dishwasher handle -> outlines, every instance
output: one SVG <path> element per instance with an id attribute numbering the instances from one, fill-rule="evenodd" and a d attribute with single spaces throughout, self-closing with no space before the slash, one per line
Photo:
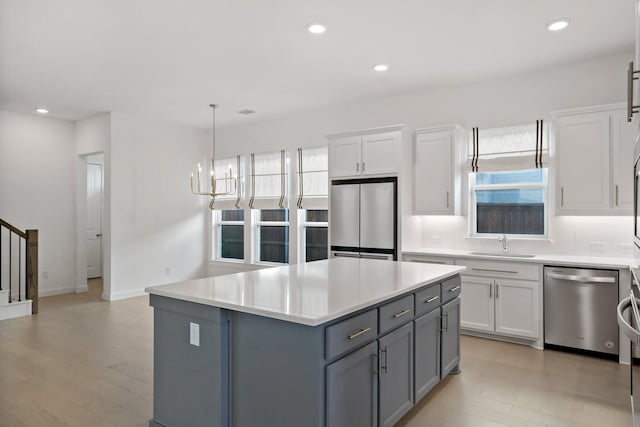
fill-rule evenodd
<path id="1" fill-rule="evenodd" d="M 606 283 L 613 284 L 617 282 L 616 278 L 612 277 L 595 277 L 591 276 L 569 275 L 561 274 L 550 272 L 546 273 L 546 275 L 549 278 L 570 281 L 584 283 Z"/>
<path id="2" fill-rule="evenodd" d="M 620 301 L 617 307 L 617 321 L 622 333 L 633 342 L 637 344 L 640 343 L 640 332 L 628 323 L 625 317 L 624 313 L 630 306 L 633 310 L 631 315 L 636 319 L 636 323 L 639 322 L 638 315 L 637 305 L 640 301 L 632 295 Z"/>

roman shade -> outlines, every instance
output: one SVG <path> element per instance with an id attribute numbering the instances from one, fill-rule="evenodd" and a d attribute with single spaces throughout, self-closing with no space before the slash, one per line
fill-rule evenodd
<path id="1" fill-rule="evenodd" d="M 251 194 L 249 200 L 249 207 L 253 209 L 269 209 L 288 208 L 289 201 L 288 198 L 288 154 L 283 150 L 277 152 L 261 153 L 251 153 L 250 158 L 250 180 Z"/>
<path id="2" fill-rule="evenodd" d="M 473 172 L 505 171 L 510 170 L 524 170 L 545 167 L 549 160 L 548 139 L 541 120 L 533 124 L 487 129 L 474 129 L 469 136 L 467 167 Z"/>
<path id="3" fill-rule="evenodd" d="M 297 186 L 298 192 L 297 207 L 307 209 L 328 209 L 328 150 L 326 146 L 321 147 L 309 148 L 299 148 L 297 154 Z"/>
<path id="4" fill-rule="evenodd" d="M 240 155 L 235 157 L 216 159 L 214 161 L 214 168 L 216 179 L 216 192 L 228 192 L 232 191 L 232 194 L 228 194 L 216 196 L 213 205 L 213 209 L 218 210 L 244 208 L 244 191 L 243 160 Z M 231 180 L 224 180 L 225 177 L 235 177 L 234 182 Z"/>

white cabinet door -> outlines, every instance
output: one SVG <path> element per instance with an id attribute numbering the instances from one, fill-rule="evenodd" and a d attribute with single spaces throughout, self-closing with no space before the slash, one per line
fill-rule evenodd
<path id="1" fill-rule="evenodd" d="M 635 128 L 634 123 L 627 123 L 626 111 L 621 111 L 612 112 L 612 153 L 613 157 L 612 161 L 613 173 L 613 195 L 612 206 L 618 210 L 624 210 L 627 214 L 632 214 L 633 202 L 633 181 L 632 176 L 635 139 Z"/>
<path id="2" fill-rule="evenodd" d="M 351 137 L 341 138 L 330 141 L 329 146 L 329 174 L 331 177 L 354 176 L 361 175 L 362 166 L 361 161 L 361 137 Z"/>
<path id="3" fill-rule="evenodd" d="M 399 168 L 399 141 L 400 137 L 399 133 L 394 132 L 380 134 L 366 135 L 362 137 L 362 167 L 363 175 L 376 175 L 393 173 L 397 173 Z"/>
<path id="4" fill-rule="evenodd" d="M 495 301 L 495 331 L 499 333 L 528 338 L 539 338 L 540 334 L 539 327 L 539 303 L 538 292 L 539 284 L 525 281 L 513 280 L 497 280 L 495 283 L 494 295 Z"/>
<path id="5" fill-rule="evenodd" d="M 414 143 L 413 152 L 413 197 L 414 203 L 413 210 L 414 214 L 453 214 L 453 172 L 452 167 L 453 141 L 451 132 L 435 132 L 437 133 L 418 134 Z"/>
<path id="6" fill-rule="evenodd" d="M 610 179 L 609 172 L 610 126 L 610 112 L 605 112 L 558 118 L 556 123 L 557 129 L 557 161 L 556 168 L 557 174 L 556 205 L 560 214 L 602 214 L 610 210 Z"/>
<path id="7" fill-rule="evenodd" d="M 492 279 L 468 276 L 462 276 L 461 281 L 461 328 L 467 329 L 494 332 L 494 312 L 493 283 Z"/>

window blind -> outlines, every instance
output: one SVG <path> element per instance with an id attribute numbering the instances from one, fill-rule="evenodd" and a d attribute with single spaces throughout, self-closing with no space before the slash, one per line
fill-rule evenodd
<path id="1" fill-rule="evenodd" d="M 298 192 L 297 207 L 307 209 L 328 209 L 328 150 L 326 146 L 323 147 L 307 148 L 299 148 L 297 155 L 297 186 Z"/>
<path id="2" fill-rule="evenodd" d="M 213 209 L 218 210 L 244 208 L 244 188 L 243 165 L 243 160 L 240 156 L 235 157 L 218 159 L 214 160 L 214 168 L 216 179 L 216 192 L 232 192 L 232 194 L 216 196 L 213 205 Z M 230 180 L 224 180 L 225 176 L 237 177 L 234 183 Z"/>
<path id="3" fill-rule="evenodd" d="M 255 209 L 267 209 L 288 208 L 288 154 L 283 150 L 277 152 L 263 153 L 252 153 L 250 157 L 250 162 L 251 196 L 249 200 L 249 207 Z"/>
<path id="4" fill-rule="evenodd" d="M 532 169 L 545 166 L 549 160 L 548 141 L 546 127 L 540 131 L 542 120 L 538 123 L 516 126 L 487 129 L 480 129 L 475 137 L 471 131 L 469 135 L 468 154 L 467 165 L 470 170 L 482 172 Z"/>

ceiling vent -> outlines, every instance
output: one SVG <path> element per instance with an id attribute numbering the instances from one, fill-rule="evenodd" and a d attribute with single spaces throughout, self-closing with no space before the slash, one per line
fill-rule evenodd
<path id="1" fill-rule="evenodd" d="M 256 113 L 256 111 L 254 110 L 248 109 L 245 109 L 238 111 L 239 114 L 248 115 Z"/>

